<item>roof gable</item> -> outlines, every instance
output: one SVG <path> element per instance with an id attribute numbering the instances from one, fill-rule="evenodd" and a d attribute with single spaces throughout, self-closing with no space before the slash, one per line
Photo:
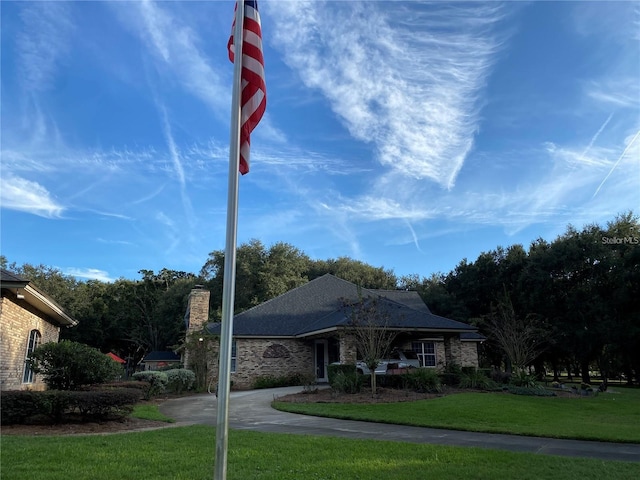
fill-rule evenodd
<path id="1" fill-rule="evenodd" d="M 363 289 L 352 283 L 338 278 L 330 274 L 326 274 L 290 291 L 234 316 L 233 335 L 238 336 L 266 336 L 270 337 L 289 336 L 304 336 L 325 330 L 348 326 L 351 318 L 345 303 L 355 303 L 361 298 L 378 298 L 378 306 L 389 318 L 388 326 L 392 328 L 441 330 L 448 331 L 475 331 L 475 327 L 432 314 L 416 292 Z M 209 330 L 213 333 L 220 333 L 220 324 L 209 324 Z"/>
<path id="2" fill-rule="evenodd" d="M 37 288 L 28 280 L 4 269 L 0 269 L 0 284 L 1 288 L 11 291 L 17 298 L 23 300 L 41 312 L 47 315 L 49 321 L 60 326 L 70 327 L 77 325 L 78 321 L 72 317 L 52 299 Z"/>

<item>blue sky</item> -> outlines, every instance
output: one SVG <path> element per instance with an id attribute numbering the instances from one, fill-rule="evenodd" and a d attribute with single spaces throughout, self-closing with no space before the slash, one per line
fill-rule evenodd
<path id="1" fill-rule="evenodd" d="M 552 240 L 570 223 L 579 228 L 590 222 L 604 223 L 629 209 L 640 214 L 640 5 L 636 2 L 415 2 L 277 1 L 260 1 L 268 93 L 267 114 L 252 135 L 251 172 L 240 179 L 238 243 L 257 238 L 267 246 L 279 241 L 290 243 L 317 260 L 346 256 L 393 270 L 397 275 L 448 272 L 464 258 L 473 261 L 482 251 L 541 238 Z M 167 2 L 1 2 L 1 252 L 11 262 L 49 265 L 82 279 L 140 278 L 139 269 L 199 271 L 211 251 L 224 249 L 232 66 L 225 51 L 234 9 L 231 1 Z"/>

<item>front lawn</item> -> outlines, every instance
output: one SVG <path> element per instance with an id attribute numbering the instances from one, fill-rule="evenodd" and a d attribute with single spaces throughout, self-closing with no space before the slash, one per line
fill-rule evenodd
<path id="1" fill-rule="evenodd" d="M 558 457 L 472 448 L 409 444 L 393 442 L 265 433 L 231 430 L 229 436 L 228 480 L 287 480 L 314 479 L 362 480 L 434 478 L 448 480 L 471 478 L 492 480 L 498 478 L 572 480 L 576 478 L 613 478 L 621 480 L 638 478 L 638 464 L 632 463 Z M 215 447 L 214 428 L 205 426 L 190 426 L 143 432 L 102 436 L 52 437 L 1 436 L 0 478 L 16 480 L 156 480 L 203 480 L 212 478 Z"/>
<path id="2" fill-rule="evenodd" d="M 483 432 L 502 433 L 560 438 L 640 443 L 640 389 L 616 387 L 609 392 L 602 393 L 595 397 L 536 397 L 497 393 L 461 393 L 428 400 L 409 402 L 378 404 L 320 403 L 300 403 L 274 402 L 274 407 L 281 410 L 310 415 L 377 422 Z"/>

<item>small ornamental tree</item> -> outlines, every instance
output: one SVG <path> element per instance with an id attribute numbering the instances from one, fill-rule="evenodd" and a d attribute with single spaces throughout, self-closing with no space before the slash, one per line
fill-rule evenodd
<path id="1" fill-rule="evenodd" d="M 376 369 L 379 365 L 381 360 L 388 355 L 392 344 L 398 333 L 388 328 L 389 314 L 381 308 L 377 298 L 361 298 L 356 302 L 344 301 L 344 308 L 350 311 L 351 319 L 349 332 L 353 334 L 354 342 L 362 360 L 370 371 L 372 395 L 376 395 Z"/>
<path id="2" fill-rule="evenodd" d="M 98 384 L 113 380 L 121 373 L 121 367 L 112 359 L 98 350 L 85 344 L 71 341 L 62 341 L 58 343 L 52 342 L 41 345 L 32 352 L 27 360 L 30 367 L 36 374 L 42 374 L 45 383 L 49 389 L 62 390 L 76 390 L 85 385 Z"/>

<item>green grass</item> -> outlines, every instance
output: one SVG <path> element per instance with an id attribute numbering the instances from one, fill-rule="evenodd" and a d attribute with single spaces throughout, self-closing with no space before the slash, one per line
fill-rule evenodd
<path id="1" fill-rule="evenodd" d="M 175 420 L 160 413 L 157 405 L 151 405 L 147 404 L 145 405 L 135 405 L 133 411 L 130 416 L 135 418 L 165 422 L 174 424 Z"/>
<path id="2" fill-rule="evenodd" d="M 264 433 L 232 430 L 229 435 L 228 480 L 268 480 L 333 479 L 343 480 L 436 478 L 441 479 L 535 479 L 572 480 L 576 478 L 614 478 L 620 480 L 638 478 L 639 466 L 634 463 L 569 458 L 469 448 L 409 444 L 394 442 Z M 214 428 L 205 426 L 189 426 L 151 431 L 104 436 L 48 437 L 1 436 L 0 478 L 10 480 L 142 480 L 165 479 L 203 480 L 212 478 L 215 447 Z"/>
<path id="3" fill-rule="evenodd" d="M 496 393 L 465 393 L 446 396 L 434 399 L 403 403 L 369 404 L 296 403 L 274 402 L 275 408 L 296 413 L 347 419 L 482 432 L 507 433 L 558 438 L 566 438 L 620 442 L 640 443 L 640 389 L 627 389 L 616 386 L 613 393 L 602 393 L 595 397 L 564 398 L 560 397 L 534 397 Z"/>

